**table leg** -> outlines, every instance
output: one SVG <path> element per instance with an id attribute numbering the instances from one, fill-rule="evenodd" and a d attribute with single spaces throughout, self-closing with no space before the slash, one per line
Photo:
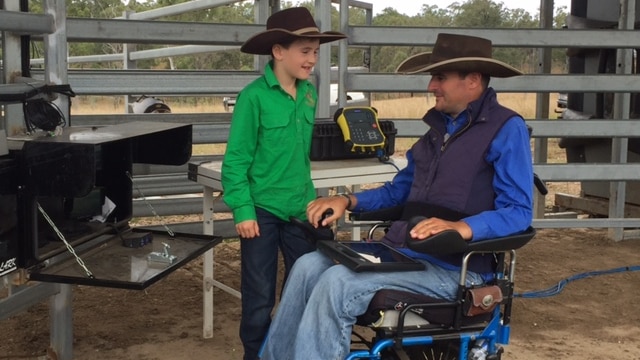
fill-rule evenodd
<path id="1" fill-rule="evenodd" d="M 213 260 L 214 254 L 214 248 L 205 252 L 203 262 L 203 338 L 213 338 L 213 292 L 214 264 Z M 205 186 L 203 189 L 203 233 L 206 235 L 213 235 L 214 231 L 213 210 L 213 189 Z"/>
<path id="2" fill-rule="evenodd" d="M 355 241 L 360 241 L 361 239 L 361 235 L 360 237 L 361 230 L 360 226 L 353 226 L 352 229 L 352 240 Z M 355 193 L 360 191 L 360 185 L 356 184 L 352 185 L 352 194 L 356 194 Z"/>

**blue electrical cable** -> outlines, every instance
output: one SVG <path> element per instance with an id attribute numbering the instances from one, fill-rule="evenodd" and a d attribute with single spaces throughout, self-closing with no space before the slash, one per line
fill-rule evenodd
<path id="1" fill-rule="evenodd" d="M 531 298 L 540 298 L 553 296 L 559 294 L 567 284 L 573 281 L 601 275 L 624 272 L 640 271 L 640 265 L 636 266 L 627 266 L 605 270 L 593 271 L 577 274 L 559 281 L 556 285 L 542 290 L 519 293 L 514 293 L 514 297 Z"/>

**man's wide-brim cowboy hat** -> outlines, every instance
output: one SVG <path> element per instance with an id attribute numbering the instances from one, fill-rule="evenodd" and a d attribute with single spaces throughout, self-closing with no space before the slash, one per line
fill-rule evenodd
<path id="1" fill-rule="evenodd" d="M 282 10 L 273 14 L 268 18 L 266 26 L 267 30 L 254 35 L 250 38 L 242 45 L 240 50 L 245 53 L 261 55 L 271 55 L 272 45 L 276 44 L 300 37 L 305 38 L 318 39 L 321 44 L 346 38 L 345 34 L 332 31 L 320 32 L 311 14 L 307 8 L 301 7 L 295 7 Z"/>
<path id="2" fill-rule="evenodd" d="M 449 34 L 439 34 L 437 38 L 432 52 L 419 53 L 408 58 L 401 63 L 395 72 L 408 74 L 441 72 L 446 71 L 477 72 L 485 74 L 494 77 L 509 77 L 523 75 L 521 71 L 503 62 L 492 58 L 492 44 L 490 40 L 473 36 Z"/>

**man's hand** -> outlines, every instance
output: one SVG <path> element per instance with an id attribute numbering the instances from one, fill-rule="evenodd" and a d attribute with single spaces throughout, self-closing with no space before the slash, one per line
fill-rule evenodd
<path id="1" fill-rule="evenodd" d="M 236 230 L 239 236 L 243 238 L 250 239 L 255 237 L 260 236 L 259 226 L 256 220 L 247 220 L 239 223 L 235 225 Z"/>
<path id="2" fill-rule="evenodd" d="M 419 222 L 410 232 L 411 238 L 421 240 L 446 230 L 450 230 L 450 229 L 458 231 L 465 240 L 470 240 L 473 234 L 471 228 L 463 221 L 452 222 L 436 218 L 429 218 Z"/>
<path id="3" fill-rule="evenodd" d="M 314 227 L 325 226 L 340 218 L 344 215 L 348 201 L 344 196 L 334 196 L 330 197 L 321 197 L 309 203 L 307 207 L 307 216 L 308 220 Z M 329 209 L 333 209 L 333 214 L 322 220 L 323 213 Z"/>

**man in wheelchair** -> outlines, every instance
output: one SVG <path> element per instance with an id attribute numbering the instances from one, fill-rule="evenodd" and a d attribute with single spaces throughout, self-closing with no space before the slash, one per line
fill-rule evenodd
<path id="1" fill-rule="evenodd" d="M 343 359 L 350 351 L 352 329 L 358 318 L 367 313 L 370 302 L 378 292 L 391 290 L 423 295 L 444 303 L 459 304 L 464 288 L 479 288 L 494 282 L 498 262 L 493 254 L 482 253 L 472 256 L 463 264 L 466 251 L 495 239 L 521 233 L 529 229 L 532 219 L 533 189 L 533 172 L 528 130 L 522 117 L 497 102 L 495 91 L 487 85 L 491 77 L 509 77 L 521 74 L 517 69 L 491 58 L 492 48 L 490 40 L 464 35 L 439 34 L 432 52 L 411 56 L 398 66 L 397 72 L 409 74 L 431 73 L 428 89 L 436 98 L 436 104 L 422 119 L 430 128 L 406 154 L 408 165 L 397 174 L 393 180 L 380 187 L 355 194 L 320 198 L 309 204 L 307 211 L 309 222 L 317 227 L 325 226 L 343 216 L 346 209 L 358 213 L 407 204 L 399 221 L 394 221 L 381 241 L 424 264 L 425 270 L 381 272 L 371 271 L 355 272 L 317 251 L 306 254 L 297 261 L 289 276 L 262 352 L 261 360 L 326 360 Z M 453 327 L 462 328 L 459 315 L 457 320 L 439 326 L 441 330 Z M 410 347 L 410 343 L 403 344 L 396 331 L 393 348 Z M 372 350 L 370 357 L 364 353 L 351 358 L 380 358 L 377 350 Z M 496 355 L 495 340 L 490 340 L 489 356 Z M 444 244 L 430 246 L 428 241 L 439 237 Z M 331 208 L 333 214 L 323 219 L 323 214 Z M 481 296 L 480 304 L 488 299 L 493 296 Z M 404 357 L 406 351 L 391 351 Z M 424 253 L 430 248 L 436 249 L 434 254 Z M 458 345 L 464 350 L 469 342 Z M 446 250 L 450 245 L 454 254 Z M 412 217 L 415 223 L 408 225 Z"/>

